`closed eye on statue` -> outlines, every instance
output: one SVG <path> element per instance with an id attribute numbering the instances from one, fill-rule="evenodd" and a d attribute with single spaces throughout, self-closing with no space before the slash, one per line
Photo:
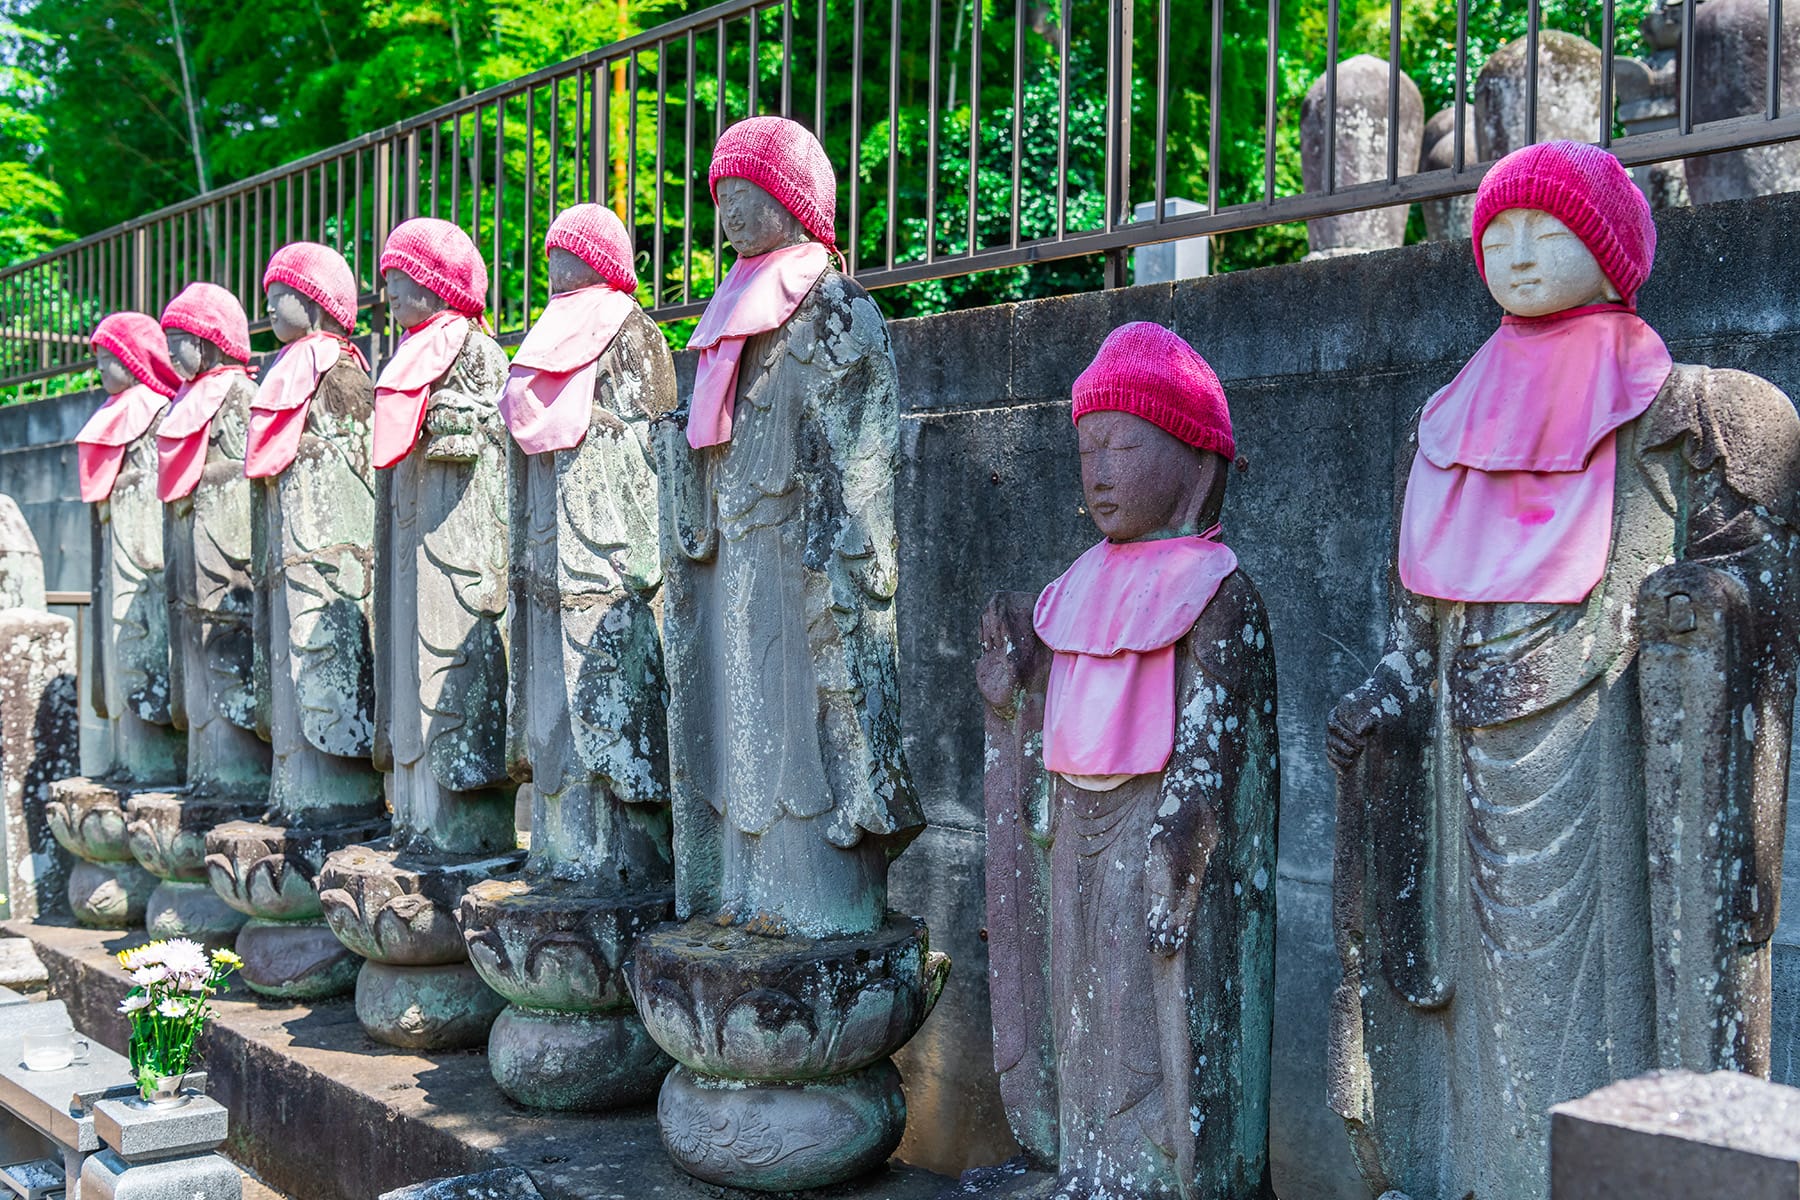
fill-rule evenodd
<path id="1" fill-rule="evenodd" d="M 1573 236 L 1572 232 L 1565 230 L 1559 230 L 1553 229 L 1537 234 L 1537 240 L 1543 240 Z"/>

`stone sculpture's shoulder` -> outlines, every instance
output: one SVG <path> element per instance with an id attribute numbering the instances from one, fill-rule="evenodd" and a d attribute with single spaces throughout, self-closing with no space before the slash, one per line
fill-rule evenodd
<path id="1" fill-rule="evenodd" d="M 1265 677 L 1272 677 L 1273 650 L 1266 611 L 1260 593 L 1246 572 L 1241 567 L 1227 576 L 1195 624 L 1186 642 L 1188 650 L 1207 675 L 1234 692 L 1262 686 Z"/>
<path id="2" fill-rule="evenodd" d="M 374 386 L 370 374 L 347 352 L 321 378 L 314 402 L 333 415 L 358 416 L 367 417 L 372 409 Z"/>
<path id="3" fill-rule="evenodd" d="M 472 327 L 447 378 L 448 381 L 466 391 L 497 396 L 504 387 L 508 370 L 509 362 L 505 352 L 494 338 L 482 329 Z"/>
<path id="4" fill-rule="evenodd" d="M 1790 398 L 1767 379 L 1739 370 L 1678 363 L 1643 419 L 1642 449 L 1655 451 L 1685 437 L 1683 452 L 1690 465 L 1704 471 L 1722 460 L 1728 485 L 1746 500 L 1791 519 L 1800 477 L 1800 419 Z"/>
<path id="5" fill-rule="evenodd" d="M 833 266 L 826 269 L 803 308 L 808 322 L 815 327 L 816 334 L 839 363 L 849 363 L 872 357 L 891 359 L 891 348 L 885 318 L 866 289 Z"/>

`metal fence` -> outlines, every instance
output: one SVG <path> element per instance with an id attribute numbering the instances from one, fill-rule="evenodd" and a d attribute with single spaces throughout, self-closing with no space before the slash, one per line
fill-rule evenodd
<path id="1" fill-rule="evenodd" d="M 1341 0 L 1221 0 L 730 0 L 579 57 L 71 244 L 0 272 L 0 385 L 14 385 L 92 366 L 85 337 L 103 313 L 129 307 L 154 313 L 188 282 L 207 279 L 232 287 L 264 330 L 259 271 L 275 248 L 295 238 L 328 242 L 351 259 L 373 327 L 384 326 L 374 263 L 388 230 L 410 215 L 440 215 L 467 228 L 490 262 L 490 317 L 503 338 L 516 340 L 547 298 L 542 233 L 561 206 L 589 199 L 615 207 L 635 232 L 644 302 L 660 320 L 696 315 L 722 271 L 726 251 L 704 173 L 720 129 L 749 114 L 779 112 L 809 124 L 840 168 L 838 233 L 852 273 L 871 289 L 1078 256 L 1104 255 L 1108 284 L 1120 282 L 1127 248 L 1471 192 L 1485 170 L 1465 115 L 1473 81 L 1470 4 L 1525 7 L 1528 142 L 1538 137 L 1541 0 L 1454 0 L 1454 158 L 1448 167 L 1426 171 L 1399 152 L 1400 75 L 1389 73 L 1386 170 L 1376 179 L 1346 184 L 1336 163 Z M 1674 119 L 1667 130 L 1619 136 L 1613 51 L 1634 34 L 1619 25 L 1619 0 L 1594 2 L 1603 53 L 1599 121 L 1589 137 L 1632 166 L 1800 138 L 1800 115 L 1783 111 L 1782 0 L 1769 0 L 1765 99 L 1760 110 L 1702 123 L 1694 101 L 1695 4 L 1656 0 L 1679 18 Z M 1303 190 L 1293 167 L 1297 62 L 1303 76 L 1325 78 L 1325 187 Z M 1405 67 L 1402 0 L 1388 8 L 1386 58 Z M 1296 12 L 1324 28 L 1323 44 L 1282 45 Z M 1164 204 L 1179 188 L 1205 209 L 1176 215 Z M 1262 74 L 1242 70 L 1245 55 L 1262 58 Z M 1232 178 L 1233 154 L 1250 166 Z"/>

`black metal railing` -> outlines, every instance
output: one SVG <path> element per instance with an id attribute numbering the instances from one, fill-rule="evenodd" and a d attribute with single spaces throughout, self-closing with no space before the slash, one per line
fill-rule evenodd
<path id="1" fill-rule="evenodd" d="M 384 323 L 374 263 L 388 230 L 410 215 L 440 215 L 467 228 L 490 262 L 490 318 L 503 338 L 516 340 L 546 299 L 542 231 L 561 206 L 591 200 L 616 208 L 636 234 L 643 301 L 660 320 L 692 317 L 705 305 L 727 257 L 704 173 L 720 129 L 751 113 L 779 112 L 808 123 L 841 169 L 839 232 L 850 271 L 872 289 L 1093 254 L 1105 257 L 1107 283 L 1121 282 L 1128 248 L 1453 196 L 1474 190 L 1485 168 L 1465 115 L 1474 69 L 1469 0 L 1455 0 L 1453 85 L 1440 98 L 1455 106 L 1452 165 L 1427 171 L 1401 151 L 1399 72 L 1388 72 L 1385 172 L 1346 183 L 1337 159 L 1341 0 L 1223 0 L 732 0 L 0 270 L 0 387 L 91 368 L 86 336 L 103 313 L 128 307 L 156 313 L 187 282 L 209 279 L 234 289 L 262 329 L 261 267 L 284 242 L 306 238 L 337 246 L 352 262 L 372 324 Z M 1596 0 L 1601 52 L 1600 121 L 1589 138 L 1635 166 L 1797 139 L 1800 120 L 1782 107 L 1782 0 L 1770 0 L 1763 109 L 1706 122 L 1695 118 L 1695 3 L 1679 4 L 1673 121 L 1667 130 L 1620 132 L 1613 53 L 1621 50 L 1620 0 Z M 1322 73 L 1325 83 L 1324 187 L 1304 190 L 1291 163 L 1300 89 Z M 1525 9 L 1527 140 L 1538 140 L 1540 0 L 1474 0 Z M 1406 35 L 1401 0 L 1390 0 L 1383 51 L 1405 69 Z M 1290 22 L 1322 14 L 1324 39 L 1298 45 Z M 1166 202 L 1185 191 L 1204 208 L 1176 215 Z M 1152 203 L 1149 219 L 1134 219 L 1134 204 Z"/>

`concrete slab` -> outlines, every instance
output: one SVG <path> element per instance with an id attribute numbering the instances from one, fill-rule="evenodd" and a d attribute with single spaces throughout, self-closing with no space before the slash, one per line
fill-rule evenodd
<path id="1" fill-rule="evenodd" d="M 598 1116 L 537 1112 L 509 1102 L 494 1086 L 481 1050 L 422 1056 L 378 1044 L 364 1034 L 347 999 L 304 1006 L 266 1002 L 240 988 L 216 1002 L 217 1018 L 200 1043 L 211 1096 L 230 1111 L 231 1131 L 223 1151 L 271 1187 L 300 1200 L 361 1200 L 420 1181 L 511 1167 L 527 1171 L 546 1200 L 655 1200 L 698 1196 L 750 1200 L 752 1194 L 700 1186 L 678 1171 L 665 1156 L 651 1107 Z M 127 1029 L 114 1010 L 129 988 L 112 955 L 145 936 L 40 923 L 7 922 L 0 929 L 31 938 L 50 975 L 50 993 L 68 1004 L 76 1024 L 100 1041 L 122 1047 Z M 893 1163 L 872 1177 L 826 1193 L 844 1200 L 930 1200 L 951 1182 L 947 1177 Z"/>

